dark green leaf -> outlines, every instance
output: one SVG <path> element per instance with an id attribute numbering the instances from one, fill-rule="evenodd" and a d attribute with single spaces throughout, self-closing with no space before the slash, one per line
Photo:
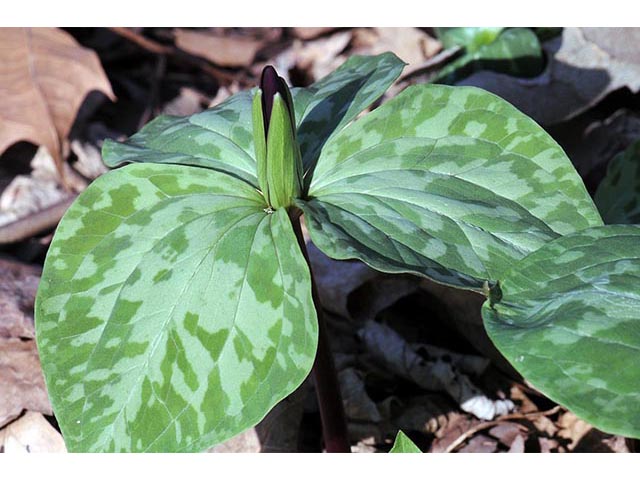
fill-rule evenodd
<path id="1" fill-rule="evenodd" d="M 386 53 L 376 56 L 353 56 L 336 70 L 306 89 L 292 89 L 295 108 L 295 114 L 298 124 L 298 134 L 305 170 L 312 169 L 324 144 L 331 136 L 339 131 L 383 94 L 400 74 L 405 64 L 392 53 Z"/>
<path id="2" fill-rule="evenodd" d="M 253 187 L 226 174 L 203 168 L 148 163 L 130 165 L 101 176 L 84 191 L 62 219 L 48 253 L 36 302 L 36 324 L 38 345 L 51 402 L 70 451 L 200 451 L 256 424 L 277 403 L 299 386 L 311 369 L 317 344 L 317 321 L 312 299 L 309 273 L 285 209 L 266 214 L 264 200 Z"/>
<path id="3" fill-rule="evenodd" d="M 494 343 L 524 377 L 547 396 L 566 407 L 601 430 L 626 436 L 640 437 L 640 326 L 640 226 L 604 226 L 589 229 L 559 238 L 514 264 L 512 269 L 504 274 L 500 284 L 502 299 L 491 307 L 487 301 L 482 310 L 486 328 Z"/>
<path id="4" fill-rule="evenodd" d="M 106 140 L 103 149 L 104 162 L 111 168 L 127 163 L 163 163 L 205 167 L 225 172 L 242 179 L 257 187 L 257 178 L 252 125 L 252 96 L 250 92 L 240 92 L 216 107 L 188 117 L 159 116 L 123 144 Z"/>
<path id="5" fill-rule="evenodd" d="M 600 217 L 573 166 L 559 146 L 536 124 L 500 98 L 479 89 L 428 85 L 410 88 L 338 134 L 326 145 L 313 175 L 308 200 L 299 202 L 304 211 L 313 241 L 326 254 L 336 259 L 358 258 L 382 271 L 417 273 L 446 284 L 480 290 L 485 280 L 497 281 L 513 263 L 556 237 L 602 223 Z"/>

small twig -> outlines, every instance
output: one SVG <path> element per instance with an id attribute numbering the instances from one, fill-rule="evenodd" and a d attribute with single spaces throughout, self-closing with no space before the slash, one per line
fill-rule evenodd
<path id="1" fill-rule="evenodd" d="M 535 418 L 552 415 L 558 412 L 562 408 L 558 405 L 546 411 L 538 412 L 533 412 L 524 414 L 522 413 L 513 413 L 504 415 L 493 421 L 483 422 L 471 428 L 465 432 L 448 445 L 448 446 L 444 451 L 444 453 L 451 453 L 468 439 L 478 432 L 496 426 L 509 420 L 519 420 Z"/>
<path id="2" fill-rule="evenodd" d="M 76 197 L 76 194 L 65 199 L 44 209 L 0 227 L 0 245 L 14 243 L 27 239 L 41 232 L 55 227 L 59 222 L 64 214 Z"/>
<path id="3" fill-rule="evenodd" d="M 167 46 L 143 36 L 128 28 L 120 27 L 110 27 L 109 29 L 114 33 L 128 40 L 142 48 L 153 53 L 161 55 L 171 55 L 171 47 Z"/>

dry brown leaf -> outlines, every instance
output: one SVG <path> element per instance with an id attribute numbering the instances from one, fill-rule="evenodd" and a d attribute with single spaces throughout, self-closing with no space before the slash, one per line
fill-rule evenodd
<path id="1" fill-rule="evenodd" d="M 392 51 L 402 60 L 408 64 L 402 73 L 405 75 L 409 74 L 413 69 L 420 67 L 425 60 L 430 58 L 439 52 L 442 47 L 441 43 L 418 28 L 408 27 L 378 27 L 374 29 L 375 36 L 370 35 L 370 32 L 359 32 L 360 37 L 359 42 L 361 46 L 358 53 L 364 53 L 372 55 L 383 53 L 388 51 Z"/>
<path id="2" fill-rule="evenodd" d="M 488 432 L 489 435 L 500 441 L 504 446 L 511 447 L 518 437 L 522 438 L 523 430 L 526 431 L 526 427 L 514 422 L 503 422 L 491 428 Z"/>
<path id="3" fill-rule="evenodd" d="M 296 39 L 291 47 L 285 50 L 272 60 L 279 72 L 287 72 L 294 69 L 305 72 L 310 82 L 316 81 L 329 74 L 342 64 L 347 58 L 341 54 L 349 44 L 352 38 L 352 31 L 338 31 L 328 36 L 305 42 Z"/>
<path id="4" fill-rule="evenodd" d="M 68 198 L 72 195 L 61 187 L 56 167 L 54 160 L 46 148 L 40 147 L 30 163 L 32 170 L 30 175 L 17 175 L 0 195 L 0 227 L 43 210 Z M 69 164 L 63 163 L 62 167 L 67 185 L 72 187 L 76 191 L 82 191 L 86 186 L 86 182 L 70 169 Z M 3 236 L 0 234 L 0 243 L 4 242 Z"/>
<path id="5" fill-rule="evenodd" d="M 40 275 L 40 268 L 8 260 L 0 259 L 0 427 L 20 415 L 24 409 L 51 414 L 51 410 L 44 383 L 34 337 L 33 306 Z"/>
<path id="6" fill-rule="evenodd" d="M 250 428 L 226 441 L 207 450 L 209 453 L 260 453 L 261 449 L 261 443 L 255 428 Z"/>
<path id="7" fill-rule="evenodd" d="M 423 433 L 435 433 L 442 429 L 446 429 L 449 424 L 456 421 L 460 413 L 452 410 L 450 402 L 446 400 L 444 396 L 439 394 L 427 394 L 425 395 L 415 396 L 404 399 L 399 407 L 394 405 L 401 402 L 393 397 L 390 397 L 378 405 L 379 409 L 385 418 L 394 416 L 393 423 L 396 431 L 399 430 L 407 431 L 412 430 L 419 431 Z M 397 411 L 395 415 L 392 412 Z"/>
<path id="8" fill-rule="evenodd" d="M 24 409 L 49 414 L 53 413 L 48 399 L 35 342 L 31 340 L 24 341 L 17 338 L 0 338 L 0 426 L 17 417 Z"/>
<path id="9" fill-rule="evenodd" d="M 211 108 L 223 102 L 233 95 L 241 91 L 240 83 L 234 81 L 229 85 L 225 86 L 221 86 L 216 93 L 215 97 L 209 102 L 208 108 Z"/>
<path id="10" fill-rule="evenodd" d="M 560 428 L 557 434 L 559 437 L 567 439 L 570 441 L 568 448 L 572 451 L 580 441 L 582 437 L 590 431 L 593 427 L 589 424 L 572 413 L 568 411 L 559 417 L 557 424 Z"/>
<path id="11" fill-rule="evenodd" d="M 358 333 L 367 351 L 382 367 L 428 391 L 446 392 L 460 407 L 464 411 L 472 414 L 479 418 L 489 420 L 497 416 L 505 414 L 512 410 L 514 406 L 510 400 L 492 400 L 474 385 L 470 378 L 459 371 L 450 355 L 423 357 L 394 330 L 377 322 L 369 321 Z M 421 349 L 425 350 L 429 347 L 421 344 Z"/>
<path id="12" fill-rule="evenodd" d="M 429 450 L 432 453 L 442 453 L 446 451 L 449 446 L 468 431 L 481 423 L 481 421 L 473 418 L 469 415 L 455 413 L 450 416 L 450 420 L 445 427 L 435 432 L 435 438 Z"/>
<path id="13" fill-rule="evenodd" d="M 212 100 L 197 90 L 188 86 L 179 87 L 178 95 L 170 101 L 166 103 L 162 109 L 162 114 L 178 116 L 190 116 L 203 110 L 203 105 L 207 104 Z M 222 86 L 218 92 L 223 88 Z"/>
<path id="14" fill-rule="evenodd" d="M 115 99 L 112 89 L 95 52 L 79 45 L 68 33 L 56 28 L 1 28 L 0 33 L 0 121 L 0 153 L 16 142 L 26 141 L 45 146 L 53 157 L 62 177 L 62 145 L 65 141 L 81 105 L 88 93 L 95 90 L 102 92 L 111 99 Z"/>
<path id="15" fill-rule="evenodd" d="M 510 446 L 508 453 L 524 453 L 525 451 L 525 438 L 522 434 L 518 434 L 513 441 Z"/>
<path id="16" fill-rule="evenodd" d="M 547 68 L 541 76 L 531 79 L 523 79 L 488 71 L 478 72 L 459 83 L 463 85 L 473 85 L 489 90 L 510 102 L 537 121 L 546 125 L 550 125 L 572 118 L 596 104 L 609 93 L 622 87 L 627 87 L 633 92 L 640 90 L 640 57 L 637 46 L 640 41 L 640 28 L 565 28 L 561 37 L 545 44 L 545 48 L 549 61 Z"/>
<path id="17" fill-rule="evenodd" d="M 481 353 L 488 358 L 501 370 L 514 378 L 519 378 L 517 373 L 496 348 L 489 338 L 484 328 L 481 313 L 481 307 L 485 299 L 482 295 L 474 292 L 452 288 L 438 284 L 424 278 L 419 285 L 422 289 L 432 295 L 446 307 L 448 321 L 448 325 L 452 327 L 467 340 Z"/>
<path id="18" fill-rule="evenodd" d="M 607 447 L 610 451 L 618 453 L 630 453 L 628 444 L 625 437 L 620 436 L 616 435 L 602 440 L 603 445 Z"/>
<path id="19" fill-rule="evenodd" d="M 498 442 L 490 437 L 480 434 L 475 436 L 469 441 L 467 445 L 459 450 L 460 453 L 492 453 L 496 451 Z"/>
<path id="20" fill-rule="evenodd" d="M 369 280 L 359 287 L 349 293 L 347 300 L 347 307 L 351 318 L 359 321 L 363 321 L 376 318 L 379 313 L 393 305 L 400 300 L 410 295 L 418 290 L 420 281 L 417 277 L 409 275 L 385 274 L 379 274 L 379 276 Z"/>
<path id="21" fill-rule="evenodd" d="M 228 67 L 246 67 L 252 64 L 257 53 L 264 45 L 263 41 L 243 36 L 234 36 L 227 34 L 223 35 L 208 31 L 197 31 L 182 29 L 176 29 L 174 33 L 177 47 L 190 54 L 204 58 L 219 66 Z"/>
<path id="22" fill-rule="evenodd" d="M 539 437 L 538 440 L 540 447 L 540 453 L 550 453 L 559 451 L 559 443 L 556 439 L 543 437 Z"/>
<path id="23" fill-rule="evenodd" d="M 309 40 L 315 38 L 332 31 L 336 29 L 336 27 L 293 27 L 291 30 L 294 36 L 303 40 Z"/>
<path id="24" fill-rule="evenodd" d="M 94 179 L 107 172 L 108 169 L 102 160 L 101 152 L 98 147 L 91 143 L 78 140 L 73 140 L 70 146 L 72 152 L 76 155 L 77 159 L 73 166 L 75 170 L 82 174 L 85 178 Z"/>
<path id="25" fill-rule="evenodd" d="M 33 339 L 35 336 L 33 314 L 34 301 L 40 277 L 41 269 L 35 266 L 26 265 L 0 258 L 0 338 L 20 338 Z"/>
<path id="26" fill-rule="evenodd" d="M 379 273 L 359 261 L 337 261 L 329 258 L 311 243 L 306 243 L 314 276 L 318 289 L 321 302 L 324 308 L 329 311 L 348 318 L 350 316 L 347 306 L 348 295 L 368 281 L 380 277 Z"/>
<path id="27" fill-rule="evenodd" d="M 342 317 L 363 321 L 375 318 L 378 313 L 394 304 L 400 299 L 415 292 L 419 287 L 419 280 L 409 275 L 398 275 L 384 274 L 376 271 L 359 261 L 339 261 L 331 259 L 309 242 L 307 246 L 314 276 L 319 292 L 320 299 L 325 309 Z"/>
<path id="28" fill-rule="evenodd" d="M 346 415 L 349 420 L 353 420 L 376 423 L 382 420 L 380 413 L 376 405 L 369 396 L 366 390 L 364 381 L 361 374 L 354 368 L 349 368 L 340 371 L 338 376 Z"/>
<path id="29" fill-rule="evenodd" d="M 6 453 L 66 453 L 66 448 L 61 434 L 44 418 L 42 414 L 35 412 L 27 412 L 26 414 L 0 431 L 0 448 Z"/>
<path id="30" fill-rule="evenodd" d="M 533 419 L 532 422 L 535 427 L 538 431 L 543 433 L 549 437 L 555 436 L 558 431 L 558 428 L 553 421 L 546 416 L 542 415 Z"/>
<path id="31" fill-rule="evenodd" d="M 509 398 L 513 400 L 518 406 L 518 411 L 524 414 L 540 411 L 537 406 L 522 389 L 517 383 L 511 386 L 509 394 Z"/>

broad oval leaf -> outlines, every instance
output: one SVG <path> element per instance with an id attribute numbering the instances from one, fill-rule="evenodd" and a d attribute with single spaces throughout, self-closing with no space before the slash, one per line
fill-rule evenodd
<path id="1" fill-rule="evenodd" d="M 332 138 L 324 148 L 313 175 L 308 200 L 298 202 L 305 213 L 313 241 L 326 254 L 336 259 L 358 258 L 382 271 L 417 273 L 450 285 L 479 290 L 485 280 L 498 281 L 513 262 L 561 235 L 602 224 L 600 217 L 573 166 L 559 146 L 533 121 L 496 96 L 475 88 L 424 85 L 411 87 L 363 119 L 357 121 Z"/>
<path id="2" fill-rule="evenodd" d="M 421 451 L 402 430 L 398 431 L 393 447 L 388 453 L 422 453 Z"/>
<path id="3" fill-rule="evenodd" d="M 589 229 L 559 238 L 514 264 L 501 281 L 502 299 L 492 306 L 486 301 L 481 311 L 486 328 L 493 342 L 519 372 L 538 389 L 555 401 L 565 406 L 598 428 L 607 432 L 640 438 L 640 370 L 637 365 L 640 354 L 640 297 L 637 292 L 640 281 L 640 226 L 604 226 Z"/>
<path id="4" fill-rule="evenodd" d="M 81 194 L 60 223 L 48 254 L 36 302 L 37 341 L 51 400 L 70 451 L 200 451 L 256 424 L 280 400 L 297 388 L 311 370 L 317 342 L 317 323 L 311 295 L 310 276 L 285 209 L 266 214 L 261 194 L 244 182 L 214 170 L 187 166 L 134 164 L 103 175 Z"/>
<path id="5" fill-rule="evenodd" d="M 623 152 L 617 155 L 609 164 L 606 175 L 599 185 L 594 197 L 595 202 L 605 222 L 609 224 L 640 224 L 640 140 L 634 143 Z"/>
<path id="6" fill-rule="evenodd" d="M 298 119 L 298 136 L 305 170 L 312 170 L 323 146 L 330 136 L 338 132 L 362 111 L 369 106 L 387 90 L 400 74 L 405 64 L 391 52 L 375 56 L 353 56 L 332 73 L 307 88 L 292 90 L 296 118 Z"/>
<path id="7" fill-rule="evenodd" d="M 254 150 L 251 108 L 252 96 L 250 92 L 240 92 L 219 105 L 189 117 L 161 116 L 155 119 L 124 143 L 106 140 L 103 147 L 103 158 L 106 165 L 113 168 L 128 163 L 165 163 L 204 167 L 225 172 L 242 179 L 257 187 L 256 163 Z"/>

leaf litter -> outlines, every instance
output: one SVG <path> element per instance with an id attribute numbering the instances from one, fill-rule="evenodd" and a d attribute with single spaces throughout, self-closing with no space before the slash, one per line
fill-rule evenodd
<path id="1" fill-rule="evenodd" d="M 413 82 L 425 81 L 421 71 L 436 72 L 455 59 L 458 53 L 444 50 L 431 28 L 326 28 L 232 29 L 35 29 L 31 35 L 55 39 L 63 46 L 25 50 L 40 62 L 43 74 L 29 79 L 15 103 L 0 110 L 0 118 L 6 119 L 20 108 L 16 128 L 0 132 L 0 149 L 5 153 L 0 161 L 0 225 L 33 219 L 66 198 L 59 169 L 77 192 L 105 171 L 98 158 L 103 138 L 123 138 L 160 113 L 188 115 L 220 102 L 237 91 L 255 85 L 262 66 L 271 62 L 293 85 L 309 85 L 353 54 L 376 54 L 390 49 L 410 64 L 391 95 Z M 511 452 L 630 451 L 624 438 L 602 433 L 551 402 L 520 379 L 488 340 L 478 313 L 483 297 L 410 276 L 381 274 L 356 261 L 334 262 L 309 244 L 312 265 L 326 314 L 348 418 L 353 452 L 387 452 L 400 428 L 425 452 Z M 543 44 L 548 60 L 544 74 L 528 80 L 485 71 L 474 73 L 463 82 L 495 90 L 539 121 L 552 126 L 563 146 L 580 137 L 590 148 L 567 148 L 580 173 L 596 186 L 610 159 L 640 136 L 634 122 L 640 109 L 636 98 L 639 59 L 631 47 L 638 29 L 600 31 L 571 28 Z M 63 204 L 58 213 L 12 237 L 0 253 L 0 434 L 0 449 L 7 451 L 64 451 L 45 391 L 33 336 L 32 304 L 49 233 L 66 208 Z M 320 451 L 319 413 L 310 379 L 297 391 L 278 405 L 259 425 L 209 451 Z M 63 48 L 86 70 L 81 82 L 65 88 L 66 106 L 62 114 L 34 119 L 48 97 L 40 79 L 52 75 Z M 26 173 L 7 163 L 18 150 L 6 149 L 20 139 L 47 147 L 35 157 L 19 160 L 28 167 Z M 80 105 L 92 88 L 116 103 L 104 102 L 84 115 Z M 13 60 L 0 68 L 0 91 L 9 84 L 9 69 L 19 70 Z M 12 39 L 0 38 L 0 49 L 24 34 L 15 29 Z M 621 88 L 628 90 L 626 96 L 611 96 Z"/>

